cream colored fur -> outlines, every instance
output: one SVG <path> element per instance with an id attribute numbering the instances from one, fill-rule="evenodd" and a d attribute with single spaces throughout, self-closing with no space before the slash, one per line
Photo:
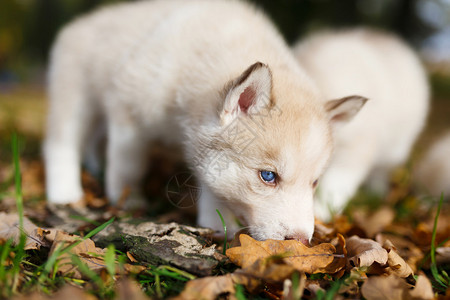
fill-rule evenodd
<path id="1" fill-rule="evenodd" d="M 219 209 L 225 217 L 231 236 L 237 229 L 234 215 L 248 226 L 252 235 L 259 239 L 283 239 L 287 237 L 305 241 L 311 238 L 314 226 L 313 205 L 314 182 L 323 172 L 332 150 L 329 121 L 333 119 L 336 111 L 351 117 L 364 102 L 360 99 L 351 99 L 327 112 L 323 106 L 323 100 L 312 82 L 300 67 L 282 38 L 263 14 L 250 5 L 236 1 L 204 0 L 160 0 L 111 6 L 80 18 L 64 28 L 58 37 L 52 52 L 49 79 L 50 107 L 45 152 L 48 200 L 53 203 L 73 203 L 84 195 L 80 183 L 80 167 L 83 150 L 106 123 L 107 146 L 106 190 L 109 200 L 115 204 L 126 187 L 131 188 L 130 202 L 143 203 L 138 187 L 147 166 L 144 159 L 150 141 L 157 139 L 183 146 L 187 161 L 201 184 L 198 223 L 222 232 L 222 226 L 215 210 Z M 259 176 L 261 169 L 279 173 L 279 183 L 275 186 L 266 185 Z M 93 154 L 86 157 L 91 169 L 99 170 Z"/>
<path id="2" fill-rule="evenodd" d="M 404 163 L 408 157 L 412 146 L 425 124 L 429 103 L 429 90 L 424 69 L 413 51 L 397 38 L 388 34 L 368 29 L 359 28 L 337 32 L 326 32 L 314 35 L 298 43 L 293 49 L 300 64 L 315 81 L 323 95 L 324 99 L 330 99 L 352 94 L 359 94 L 369 99 L 366 105 L 354 119 L 335 132 L 335 149 L 330 165 L 320 183 L 315 206 L 316 216 L 327 221 L 333 213 L 341 211 L 363 182 L 367 182 L 372 189 L 379 193 L 386 191 L 390 172 L 397 166 Z"/>
<path id="3" fill-rule="evenodd" d="M 426 193 L 435 197 L 440 197 L 443 192 L 446 199 L 450 198 L 450 132 L 449 132 L 437 140 L 426 153 L 424 157 L 419 163 L 414 173 L 415 184 L 424 188 Z"/>

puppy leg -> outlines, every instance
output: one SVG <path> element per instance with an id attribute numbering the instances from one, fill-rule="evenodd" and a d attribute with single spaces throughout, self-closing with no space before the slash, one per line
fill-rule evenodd
<path id="1" fill-rule="evenodd" d="M 125 203 L 125 208 L 130 209 L 146 207 L 146 202 L 141 192 L 141 183 L 144 174 L 147 168 L 147 156 L 148 140 L 144 138 L 141 131 L 132 124 L 123 122 L 118 122 L 111 120 L 108 125 L 107 165 L 106 172 L 106 192 L 110 202 L 115 206 L 127 190 L 128 192 L 128 197 Z"/>
<path id="2" fill-rule="evenodd" d="M 67 85 L 58 86 L 59 81 L 55 81 L 50 87 L 50 103 L 47 127 L 47 134 L 43 148 L 45 164 L 46 178 L 46 187 L 48 202 L 56 204 L 65 204 L 77 202 L 82 199 L 83 193 L 81 182 L 81 153 L 87 132 L 90 128 L 96 116 L 96 108 L 94 104 L 86 103 L 87 96 L 74 84 L 69 91 L 64 89 Z"/>

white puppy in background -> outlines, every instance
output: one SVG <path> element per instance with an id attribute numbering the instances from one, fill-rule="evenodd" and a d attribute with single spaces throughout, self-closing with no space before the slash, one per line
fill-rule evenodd
<path id="1" fill-rule="evenodd" d="M 419 162 L 414 173 L 414 180 L 416 185 L 423 188 L 426 193 L 435 197 L 440 197 L 443 192 L 445 198 L 450 198 L 450 132 L 449 132 L 437 140 L 426 153 L 424 157 Z"/>
<path id="2" fill-rule="evenodd" d="M 335 135 L 335 148 L 330 165 L 320 182 L 315 204 L 316 216 L 324 220 L 329 220 L 333 213 L 340 213 L 362 183 L 366 182 L 377 193 L 385 192 L 388 186 L 390 171 L 405 162 L 415 141 L 425 124 L 429 105 L 429 89 L 425 71 L 418 58 L 411 49 L 396 37 L 385 33 L 363 28 L 357 29 L 316 34 L 299 42 L 293 49 L 300 64 L 317 84 L 325 99 L 332 99 L 351 94 L 365 95 L 369 100 L 357 116 L 349 123 L 343 125 Z"/>
<path id="3" fill-rule="evenodd" d="M 127 186 L 131 191 L 131 199 L 140 200 L 139 184 L 147 167 L 145 159 L 150 141 L 158 139 L 181 146 L 201 186 L 198 223 L 221 232 L 222 226 L 215 209 L 225 217 L 231 235 L 237 228 L 235 216 L 248 226 L 250 232 L 256 239 L 296 239 L 305 243 L 311 238 L 314 228 L 313 197 L 317 181 L 325 169 L 332 151 L 332 129 L 351 119 L 365 103 L 365 98 L 356 96 L 325 102 L 313 82 L 300 67 L 288 46 L 265 15 L 249 4 L 237 1 L 181 0 L 135 2 L 108 7 L 82 17 L 65 27 L 59 35 L 52 52 L 49 74 L 49 92 L 50 102 L 45 152 L 47 193 L 49 202 L 62 204 L 77 202 L 83 195 L 80 179 L 82 154 L 87 142 L 92 144 L 99 121 L 106 123 L 107 146 L 106 191 L 109 200 L 115 204 Z M 349 96 L 343 92 L 333 93 L 340 97 Z M 358 91 L 349 86 L 352 93 Z"/>

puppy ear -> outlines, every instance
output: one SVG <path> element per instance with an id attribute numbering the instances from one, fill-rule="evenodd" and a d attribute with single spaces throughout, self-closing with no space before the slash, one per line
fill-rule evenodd
<path id="1" fill-rule="evenodd" d="M 271 72 L 268 66 L 260 62 L 257 62 L 244 71 L 239 77 L 232 82 L 226 90 L 226 94 L 220 117 L 222 125 L 226 125 L 230 123 L 240 115 L 249 115 L 254 114 L 267 107 L 272 105 L 271 93 L 272 87 L 272 77 Z"/>
<path id="2" fill-rule="evenodd" d="M 361 96 L 354 95 L 335 100 L 332 100 L 325 103 L 325 108 L 328 114 L 329 121 L 333 129 L 337 128 L 351 120 L 357 114 L 367 101 L 368 99 Z"/>

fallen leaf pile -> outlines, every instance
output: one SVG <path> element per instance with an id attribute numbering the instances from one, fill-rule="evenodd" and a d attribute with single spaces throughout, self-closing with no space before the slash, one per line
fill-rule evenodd
<path id="1" fill-rule="evenodd" d="M 93 178 L 87 178 L 87 206 L 76 207 L 53 207 L 41 202 L 31 204 L 25 209 L 24 228 L 20 229 L 17 214 L 4 212 L 14 208 L 13 197 L 7 195 L 5 202 L 0 202 L 0 255 L 2 246 L 9 238 L 15 244 L 19 243 L 20 233 L 26 233 L 25 249 L 30 256 L 39 253 L 49 258 L 57 254 L 57 267 L 51 269 L 46 276 L 50 278 L 60 277 L 66 283 L 65 287 L 53 287 L 53 294 L 46 296 L 32 288 L 24 290 L 26 295 L 17 299 L 102 299 L 146 299 L 149 295 L 155 298 L 190 299 L 194 300 L 255 298 L 262 299 L 390 299 L 395 300 L 450 299 L 449 287 L 440 286 L 433 274 L 430 255 L 436 209 L 432 207 L 423 208 L 417 198 L 410 198 L 406 192 L 396 192 L 404 199 L 402 204 L 413 212 L 409 218 L 398 218 L 392 206 L 399 205 L 394 201 L 400 201 L 391 195 L 390 202 L 374 210 L 357 209 L 347 216 L 337 216 L 329 225 L 317 221 L 314 236 L 309 246 L 293 240 L 280 241 L 276 240 L 257 241 L 245 234 L 241 234 L 230 240 L 224 256 L 220 245 L 211 242 L 212 230 L 171 223 L 174 213 L 165 214 L 157 224 L 146 219 L 126 218 L 118 211 L 108 207 L 103 197 L 91 196 L 97 193 L 88 190 L 97 188 Z M 448 274 L 450 259 L 450 224 L 449 211 L 447 206 L 441 213 L 437 224 L 435 240 L 435 260 L 441 276 Z M 34 164 L 24 164 L 33 170 L 24 178 L 24 190 L 29 183 L 35 193 L 43 192 L 39 187 L 42 182 L 40 167 Z M 119 219 L 90 239 L 82 236 L 86 233 L 114 215 Z M 107 259 L 107 247 L 111 244 L 123 253 L 125 261 L 119 262 L 116 258 L 111 266 Z M 111 295 L 107 296 L 99 292 L 98 283 L 92 283 L 93 276 L 110 287 Z M 19 291 L 30 275 L 25 267 L 19 279 Z M 165 281 L 174 275 L 179 284 L 176 291 Z M 11 267 L 15 253 L 11 253 L 3 267 Z M 166 268 L 176 268 L 177 272 L 168 274 Z M 184 219 L 178 215 L 174 219 Z M 69 247 L 68 251 L 58 252 Z"/>
<path id="2" fill-rule="evenodd" d="M 220 276 L 202 278 L 189 282 L 183 292 L 177 299 L 215 299 L 218 295 L 235 294 L 235 284 L 249 285 L 254 292 L 256 288 L 262 289 L 266 283 L 279 287 L 277 298 L 290 299 L 288 295 L 293 293 L 289 288 L 282 290 L 283 286 L 292 286 L 291 278 L 294 272 L 311 274 L 318 273 L 327 274 L 333 278 L 341 278 L 344 273 L 350 273 L 341 288 L 341 292 L 356 296 L 361 292 L 366 299 L 433 299 L 434 295 L 430 281 L 423 275 L 418 276 L 415 286 L 408 283 L 405 279 L 413 274 L 411 267 L 398 255 L 392 243 L 388 240 L 382 245 L 373 240 L 352 236 L 343 243 L 344 238 L 338 234 L 338 239 L 343 246 L 339 252 L 332 243 L 322 243 L 312 247 L 308 247 L 299 242 L 291 240 L 283 241 L 272 240 L 262 241 L 257 241 L 242 233 L 239 238 L 241 246 L 228 249 L 226 253 L 230 260 L 242 268 L 233 273 Z M 315 282 L 310 280 L 302 286 L 309 295 L 315 295 L 330 283 L 325 280 Z M 364 282 L 360 292 L 357 282 Z M 366 277 L 370 273 L 378 276 Z M 299 294 L 305 294 L 302 289 Z"/>

